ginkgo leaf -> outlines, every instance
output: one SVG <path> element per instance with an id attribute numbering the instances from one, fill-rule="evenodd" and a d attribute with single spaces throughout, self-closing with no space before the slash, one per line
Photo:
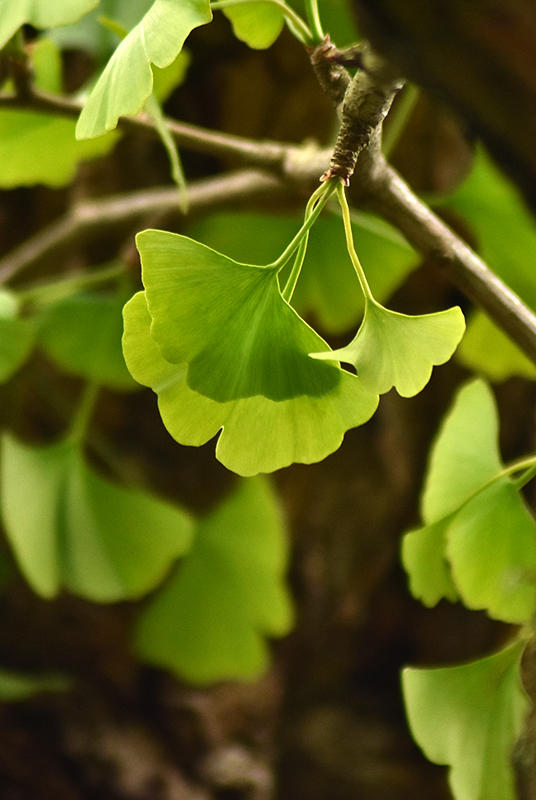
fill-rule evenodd
<path id="1" fill-rule="evenodd" d="M 513 623 L 529 622 L 536 609 L 536 524 L 511 480 L 506 477 L 501 477 L 489 484 L 463 505 L 453 516 L 446 533 L 447 546 L 446 552 L 450 562 L 454 581 L 465 605 L 473 609 L 485 609 L 490 617 Z"/>
<path id="2" fill-rule="evenodd" d="M 85 291 L 62 299 L 46 308 L 39 320 L 38 337 L 41 347 L 65 370 L 81 377 L 120 391 L 131 391 L 137 387 L 126 366 L 121 348 L 122 324 L 122 309 L 124 298 L 117 293 L 107 293 Z"/>
<path id="3" fill-rule="evenodd" d="M 70 183 L 73 179 L 80 161 L 95 158 L 109 152 L 119 138 L 119 132 L 112 132 L 97 141 L 77 141 L 75 137 L 76 121 L 57 115 L 14 109 L 0 109 L 0 187 L 7 189 L 39 183 L 57 188 Z M 44 91 L 61 94 L 61 55 L 54 43 L 47 39 L 42 39 L 32 46 L 31 53 L 36 86 Z"/>
<path id="4" fill-rule="evenodd" d="M 446 554 L 446 531 L 450 520 L 447 518 L 426 527 L 406 533 L 402 542 L 402 563 L 409 577 L 411 594 L 428 607 L 434 607 L 443 597 L 453 602 L 460 596 L 452 577 L 449 563 Z"/>
<path id="5" fill-rule="evenodd" d="M 235 36 L 239 39 L 255 49 L 265 49 L 271 46 L 280 34 L 284 24 L 284 17 L 280 9 L 273 3 L 260 1 L 252 4 L 235 5 L 223 9 L 224 14 L 228 17 L 232 24 Z"/>
<path id="6" fill-rule="evenodd" d="M 96 602 L 112 602 L 141 596 L 158 584 L 176 558 L 189 550 L 194 524 L 187 513 L 142 491 L 122 488 L 101 477 L 84 462 L 79 446 L 68 440 L 44 447 L 28 447 L 6 434 L 3 438 L 1 484 L 2 512 L 5 531 L 23 575 L 36 592 L 47 599 L 53 597 L 63 588 Z"/>
<path id="7" fill-rule="evenodd" d="M 367 300 L 363 322 L 354 340 L 346 347 L 330 352 L 311 352 L 311 356 L 316 359 L 334 358 L 354 365 L 361 380 L 372 391 L 382 394 L 394 387 L 402 397 L 410 397 L 421 391 L 429 380 L 434 366 L 445 363 L 453 354 L 464 333 L 465 323 L 461 310 L 457 307 L 433 314 L 410 316 L 391 311 L 372 300 Z"/>
<path id="8" fill-rule="evenodd" d="M 0 5 L 0 48 L 3 47 L 6 43 L 21 26 L 28 23 L 39 29 L 44 29 L 73 23 L 97 5 L 100 0 L 15 0 L 4 0 Z"/>
<path id="9" fill-rule="evenodd" d="M 95 138 L 114 128 L 120 116 L 139 113 L 153 90 L 153 75 L 150 64 L 163 68 L 172 63 L 182 49 L 185 39 L 194 28 L 207 23 L 212 19 L 209 0 L 156 0 L 139 23 L 119 45 L 90 95 L 77 123 L 76 134 L 78 139 Z"/>
<path id="10" fill-rule="evenodd" d="M 302 318 L 315 318 L 323 332 L 340 335 L 345 334 L 358 324 L 363 314 L 364 298 L 348 256 L 343 227 L 340 218 L 333 214 L 319 216 L 311 231 L 305 261 L 291 301 L 292 306 Z M 244 212 L 219 212 L 194 221 L 186 230 L 190 236 L 242 263 L 260 264 L 272 262 L 284 249 L 300 222 L 297 217 Z M 383 303 L 403 281 L 410 270 L 416 266 L 415 253 L 397 232 L 381 219 L 353 210 L 352 227 L 355 245 L 367 266 L 367 278 L 374 297 Z M 280 274 L 283 280 L 290 265 Z"/>
<path id="11" fill-rule="evenodd" d="M 499 474 L 503 468 L 498 446 L 499 424 L 495 400 L 489 387 L 480 379 L 468 383 L 461 388 L 444 420 L 432 449 L 421 504 L 423 520 L 428 524 L 441 519 L 460 507 L 463 503 Z"/>
<path id="12" fill-rule="evenodd" d="M 335 389 L 343 375 L 337 364 L 316 362 L 308 357 L 309 351 L 328 346 L 296 313 L 282 297 L 276 269 L 241 264 L 187 237 L 163 231 L 147 230 L 137 235 L 137 245 L 142 259 L 142 274 L 149 311 L 152 318 L 151 333 L 166 360 L 173 363 L 188 362 L 187 382 L 191 389 L 221 403 L 261 395 L 271 400 L 280 401 L 304 395 L 320 397 Z"/>
<path id="13" fill-rule="evenodd" d="M 409 723 L 413 736 L 431 762 L 450 766 L 449 783 L 455 800 L 514 800 L 517 796 L 511 758 L 513 747 L 521 732 L 524 719 L 529 707 L 529 700 L 522 687 L 519 672 L 520 659 L 524 648 L 524 641 L 518 641 L 498 653 L 462 666 L 431 669 L 405 668 L 402 677 L 404 696 Z"/>
<path id="14" fill-rule="evenodd" d="M 17 316 L 18 310 L 18 305 L 15 295 L 4 289 L 0 289 L 0 384 L 8 381 L 12 376 L 27 360 L 33 347 L 35 339 L 34 327 L 31 321 L 27 319 L 22 319 Z"/>
<path id="15" fill-rule="evenodd" d="M 238 489 L 211 514 L 199 522 L 192 550 L 179 566 L 176 574 L 145 611 L 140 620 L 136 638 L 138 651 L 144 660 L 172 670 L 190 681 L 206 683 L 226 679 L 250 679 L 257 676 L 266 666 L 267 657 L 266 636 L 283 636 L 292 626 L 292 609 L 284 578 L 287 562 L 287 538 L 277 500 L 266 479 L 254 478 L 241 483 Z"/>
<path id="16" fill-rule="evenodd" d="M 346 431 L 367 421 L 377 408 L 378 397 L 367 390 L 356 377 L 343 371 L 335 389 L 320 397 L 301 396 L 278 402 L 259 396 L 219 403 L 190 389 L 186 380 L 188 368 L 186 364 L 173 364 L 165 360 L 150 332 L 151 324 L 144 293 L 140 292 L 131 299 L 124 309 L 125 330 L 123 340 L 123 348 L 128 368 L 139 383 L 150 387 L 158 394 L 160 411 L 164 423 L 173 437 L 182 444 L 198 446 L 205 443 L 223 428 L 217 445 L 216 456 L 227 468 L 245 476 L 277 470 L 294 462 L 309 463 L 321 460 L 338 448 Z"/>

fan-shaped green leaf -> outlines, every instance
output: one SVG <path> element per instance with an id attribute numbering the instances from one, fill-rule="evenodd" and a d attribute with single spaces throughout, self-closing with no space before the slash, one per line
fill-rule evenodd
<path id="1" fill-rule="evenodd" d="M 48 307 L 44 312 L 40 320 L 38 337 L 42 347 L 63 369 L 76 375 L 117 390 L 132 390 L 137 387 L 126 367 L 121 347 L 122 327 L 122 307 L 124 300 L 117 292 L 113 294 L 86 291 L 60 300 Z"/>
<path id="2" fill-rule="evenodd" d="M 343 371 L 335 389 L 321 397 L 302 396 L 278 402 L 259 396 L 222 403 L 217 402 L 190 389 L 186 380 L 187 364 L 172 364 L 164 359 L 160 350 L 150 334 L 151 318 L 147 310 L 144 293 L 137 293 L 124 309 L 125 329 L 123 344 L 126 362 L 134 378 L 144 385 L 152 387 L 159 397 L 159 406 L 163 421 L 169 431 L 181 444 L 199 446 L 207 441 L 223 428 L 215 453 L 227 468 L 245 476 L 277 470 L 294 462 L 309 463 L 321 460 L 339 447 L 346 430 L 364 423 L 371 417 L 377 406 L 378 398 L 362 386 L 356 377 Z"/>
<path id="3" fill-rule="evenodd" d="M 255 478 L 241 483 L 238 489 L 211 515 L 200 521 L 192 550 L 179 566 L 177 573 L 146 610 L 140 621 L 137 637 L 137 649 L 145 660 L 174 671 L 189 680 L 203 683 L 227 679 L 248 679 L 256 677 L 266 666 L 267 652 L 264 636 L 282 636 L 288 632 L 292 623 L 292 611 L 284 580 L 287 557 L 287 539 L 277 501 L 265 479 Z"/>
<path id="4" fill-rule="evenodd" d="M 453 512 L 480 489 L 496 477 L 503 469 L 498 446 L 498 416 L 492 392 L 483 381 L 475 380 L 465 385 L 459 392 L 449 412 L 444 420 L 431 454 L 422 500 L 422 515 L 425 522 L 429 524 L 439 520 Z"/>
<path id="5" fill-rule="evenodd" d="M 274 3 L 264 2 L 260 1 L 250 4 L 231 6 L 222 10 L 232 23 L 234 34 L 239 39 L 255 49 L 265 49 L 271 46 L 280 34 L 284 23 L 284 18 L 282 12 Z"/>
<path id="6" fill-rule="evenodd" d="M 428 607 L 434 607 L 443 597 L 453 602 L 457 600 L 459 595 L 452 578 L 449 564 L 446 555 L 446 533 L 450 519 L 446 518 L 426 527 L 408 533 L 404 536 L 402 544 L 402 559 L 404 567 L 409 577 L 411 594 Z"/>
<path id="7" fill-rule="evenodd" d="M 292 307 L 305 319 L 312 315 L 323 331 L 335 334 L 344 334 L 360 321 L 364 308 L 364 298 L 349 259 L 341 220 L 333 215 L 322 215 L 315 223 L 311 230 L 305 262 L 291 302 Z M 205 217 L 191 225 L 188 231 L 191 237 L 243 263 L 258 264 L 271 262 L 282 252 L 300 223 L 296 217 L 248 213 L 221 213 Z M 414 252 L 398 233 L 386 223 L 367 214 L 353 212 L 352 227 L 356 247 L 365 262 L 369 264 L 366 275 L 374 296 L 380 303 L 387 299 L 416 264 Z M 286 270 L 281 273 L 283 282 Z"/>
<path id="8" fill-rule="evenodd" d="M 0 47 L 3 47 L 6 43 L 21 26 L 28 23 L 39 29 L 44 29 L 73 23 L 97 5 L 99 0 L 14 0 L 4 0 L 0 5 Z"/>
<path id="9" fill-rule="evenodd" d="M 433 762 L 450 766 L 449 781 L 455 800 L 514 800 L 517 796 L 511 761 L 512 749 L 521 732 L 524 717 L 528 710 L 528 699 L 522 687 L 519 672 L 519 664 L 524 646 L 524 642 L 519 641 L 496 654 L 462 666 L 433 669 L 406 668 L 403 672 L 402 681 L 407 712 L 413 736 L 428 758 Z"/>
<path id="10" fill-rule="evenodd" d="M 388 310 L 375 301 L 367 300 L 364 320 L 355 338 L 348 346 L 328 353 L 316 352 L 310 354 L 316 359 L 334 358 L 354 365 L 360 378 L 371 390 L 380 394 L 387 392 L 394 386 L 402 397 L 410 397 L 422 390 L 430 378 L 433 366 L 445 363 L 452 355 L 463 335 L 465 324 L 461 310 L 457 307 L 438 313 L 415 316 L 409 316 Z"/>
<path id="11" fill-rule="evenodd" d="M 15 295 L 4 289 L 0 289 L 0 384 L 8 381 L 12 376 L 26 361 L 33 347 L 35 339 L 34 327 L 30 320 L 17 318 L 17 301 Z"/>
<path id="12" fill-rule="evenodd" d="M 283 299 L 280 292 L 277 273 L 274 269 L 240 264 L 187 237 L 161 231 L 148 230 L 137 235 L 137 243 L 141 255 L 147 302 L 152 320 L 151 333 L 166 360 L 173 363 L 188 362 L 187 382 L 191 389 L 221 403 L 261 395 L 271 400 L 280 401 L 303 395 L 321 397 L 336 388 L 342 373 L 336 364 L 318 363 L 307 357 L 311 350 L 326 346 L 325 342 L 307 325 Z"/>
<path id="13" fill-rule="evenodd" d="M 140 22 L 119 45 L 92 92 L 79 118 L 76 133 L 78 139 L 95 138 L 116 127 L 119 116 L 139 113 L 153 89 L 153 75 L 150 64 L 163 68 L 171 64 L 181 50 L 185 40 L 193 28 L 210 22 L 212 17 L 209 0 L 156 0 Z"/>
<path id="14" fill-rule="evenodd" d="M 446 533 L 447 545 L 446 552 L 450 562 L 454 581 L 465 605 L 473 609 L 485 609 L 490 617 L 507 622 L 518 623 L 529 622 L 536 609 L 536 524 L 510 479 L 503 477 L 492 482 L 464 504 L 453 516 Z"/>
<path id="15" fill-rule="evenodd" d="M 187 513 L 141 491 L 121 488 L 101 477 L 84 462 L 79 447 L 69 440 L 45 447 L 35 448 L 27 446 L 6 435 L 3 439 L 1 485 L 2 511 L 5 530 L 23 575 L 37 593 L 47 598 L 54 597 L 62 587 L 96 602 L 112 602 L 141 596 L 158 584 L 174 560 L 189 549 L 193 527 L 192 520 Z"/>

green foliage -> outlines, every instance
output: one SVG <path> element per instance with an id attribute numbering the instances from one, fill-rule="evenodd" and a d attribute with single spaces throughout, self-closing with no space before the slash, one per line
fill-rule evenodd
<path id="1" fill-rule="evenodd" d="M 0 47 L 3 47 L 22 25 L 29 23 L 37 28 L 44 29 L 73 23 L 97 5 L 98 0 L 18 0 L 14 2 L 3 0 L 1 5 L 0 22 Z"/>
<path id="2" fill-rule="evenodd" d="M 356 336 L 348 346 L 328 353 L 313 353 L 316 359 L 334 358 L 354 365 L 361 380 L 371 391 L 382 394 L 395 387 L 401 396 L 410 397 L 420 392 L 429 381 L 433 366 L 442 364 L 449 360 L 461 339 L 465 329 L 464 316 L 459 308 L 452 308 L 442 312 L 427 315 L 409 316 L 388 310 L 372 299 L 367 298 L 364 320 Z"/>
<path id="3" fill-rule="evenodd" d="M 346 430 L 365 422 L 375 411 L 379 398 L 366 390 L 353 375 L 342 371 L 335 389 L 320 397 L 304 395 L 277 402 L 270 400 L 262 395 L 220 403 L 191 390 L 186 382 L 188 369 L 185 363 L 173 364 L 165 360 L 151 334 L 151 324 L 144 293 L 137 293 L 124 309 L 125 328 L 123 346 L 128 367 L 137 381 L 152 388 L 158 394 L 160 412 L 164 423 L 173 437 L 182 444 L 198 446 L 205 443 L 223 427 L 216 449 L 217 458 L 229 469 L 245 476 L 274 471 L 295 462 L 308 463 L 321 460 L 339 447 Z"/>
<path id="4" fill-rule="evenodd" d="M 236 490 L 213 513 L 199 520 L 192 549 L 163 589 L 150 604 L 141 617 L 137 634 L 137 647 L 144 660 L 172 670 L 192 681 L 205 683 L 223 679 L 252 679 L 266 668 L 268 655 L 264 636 L 283 636 L 291 629 L 292 611 L 284 580 L 287 558 L 287 540 L 280 509 L 269 483 L 260 477 L 241 482 Z"/>
<path id="5" fill-rule="evenodd" d="M 462 666 L 431 669 L 405 668 L 402 678 L 408 716 L 413 736 L 431 762 L 450 765 L 449 781 L 455 800 L 514 800 L 517 796 L 510 762 L 513 747 L 519 735 L 528 706 L 528 699 L 522 687 L 519 675 L 519 664 L 525 642 L 518 641 L 498 653 Z"/>
<path id="6" fill-rule="evenodd" d="M 26 361 L 33 347 L 35 339 L 34 327 L 31 321 L 19 318 L 18 313 L 18 303 L 15 295 L 4 289 L 0 289 L 0 383 L 6 383 L 12 376 Z"/>
<path id="7" fill-rule="evenodd" d="M 304 266 L 292 298 L 292 306 L 302 317 L 315 319 L 326 334 L 342 334 L 358 324 L 364 309 L 364 299 L 354 272 L 349 261 L 342 224 L 338 215 L 332 213 L 318 218 L 311 231 Z M 240 213 L 220 213 L 206 217 L 190 226 L 188 232 L 190 236 L 242 263 L 253 264 L 270 263 L 281 252 L 296 230 L 297 221 L 296 217 Z M 374 296 L 381 302 L 386 301 L 416 265 L 415 253 L 391 226 L 379 219 L 363 213 L 353 213 L 352 222 L 355 243 L 367 268 L 367 278 Z M 280 274 L 283 282 L 288 272 L 286 267 Z"/>
<path id="8" fill-rule="evenodd" d="M 86 290 L 61 299 L 47 306 L 39 318 L 38 337 L 39 343 L 46 353 L 64 370 L 75 375 L 120 391 L 136 389 L 136 385 L 126 367 L 121 347 L 122 325 L 122 309 L 125 299 L 124 293 L 105 293 Z M 91 347 L 86 346 L 90 340 Z"/>
<path id="9" fill-rule="evenodd" d="M 524 204 L 517 191 L 492 162 L 483 149 L 479 147 L 472 171 L 467 179 L 444 205 L 468 220 L 476 238 L 478 251 L 489 266 L 532 308 L 536 310 L 536 289 L 534 281 L 534 254 L 536 246 L 536 223 Z M 466 364 L 494 380 L 502 380 L 514 374 L 519 374 L 534 378 L 534 367 L 519 350 L 504 335 L 498 336 L 488 319 L 477 313 L 469 325 L 467 338 L 459 352 L 462 361 Z"/>
<path id="10" fill-rule="evenodd" d="M 485 609 L 490 616 L 508 622 L 524 622 L 530 620 L 536 607 L 536 525 L 514 483 L 501 463 L 497 442 L 498 419 L 492 396 L 484 382 L 476 381 L 464 386 L 445 421 L 433 450 L 422 499 L 422 514 L 425 527 L 407 534 L 403 543 L 403 563 L 409 574 L 412 593 L 428 605 L 435 605 L 443 595 L 452 600 L 459 596 L 468 608 Z M 479 557 L 485 551 L 485 559 Z"/>
<path id="11" fill-rule="evenodd" d="M 70 118 L 16 109 L 1 109 L 0 114 L 0 188 L 9 189 L 14 187 L 40 183 L 56 188 L 68 185 L 73 179 L 80 160 L 99 157 L 110 151 L 119 137 L 119 133 L 113 132 L 97 141 L 76 142 L 75 135 L 76 122 Z M 59 51 L 50 40 L 41 40 L 32 48 L 32 60 L 35 72 L 36 86 L 51 93 L 59 93 L 61 86 L 61 67 Z"/>
<path id="12" fill-rule="evenodd" d="M 280 34 L 284 24 L 284 18 L 280 9 L 274 3 L 266 2 L 260 2 L 251 4 L 235 5 L 224 8 L 224 12 L 231 22 L 236 37 L 245 42 L 253 49 L 265 49 L 271 46 Z"/>
<path id="13" fill-rule="evenodd" d="M 64 590 L 100 604 L 139 599 L 151 592 L 137 619 L 134 646 L 140 659 L 197 683 L 254 679 L 268 666 L 267 638 L 287 635 L 294 619 L 286 583 L 288 536 L 275 491 L 264 477 L 242 480 L 224 501 L 200 518 L 139 488 L 126 488 L 97 471 L 85 456 L 93 398 L 100 384 L 120 393 L 142 385 L 153 388 L 164 424 L 179 444 L 198 446 L 219 435 L 215 454 L 228 469 L 246 477 L 323 459 L 339 447 L 346 431 L 370 420 L 382 395 L 393 387 L 407 399 L 425 388 L 434 367 L 450 359 L 464 335 L 465 321 L 459 308 L 412 317 L 382 306 L 415 266 L 415 253 L 387 223 L 349 209 L 343 187 L 332 180 L 322 184 L 308 203 L 302 228 L 294 215 L 223 211 L 189 222 L 188 236 L 150 229 L 137 235 L 144 290 L 134 294 L 129 281 L 83 269 L 80 276 L 0 292 L 0 382 L 5 383 L 25 364 L 36 343 L 59 370 L 88 383 L 69 433 L 55 443 L 36 447 L 3 433 L 0 479 L 1 512 L 6 537 L 21 573 L 37 595 L 50 600 Z M 16 31 L 27 22 L 39 29 L 67 25 L 51 38 L 93 52 L 101 70 L 119 35 L 125 34 L 92 89 L 78 121 L 21 108 L 0 109 L 0 189 L 42 183 L 55 189 L 72 183 L 81 160 L 107 154 L 120 134 L 111 133 L 120 116 L 145 112 L 162 138 L 186 210 L 185 181 L 176 144 L 160 105 L 184 79 L 190 58 L 182 47 L 192 30 L 212 20 L 209 0 L 104 0 L 94 14 L 95 0 L 1 0 L 0 35 L 7 52 L 21 56 L 24 43 Z M 422 526 L 404 535 L 402 555 L 413 595 L 431 607 L 444 598 L 487 613 L 491 618 L 531 627 L 536 609 L 536 524 L 520 492 L 536 470 L 536 457 L 505 467 L 498 446 L 499 419 L 491 390 L 480 380 L 461 388 L 433 446 L 421 501 Z M 404 670 L 403 687 L 412 733 L 430 760 L 448 765 L 455 800 L 515 800 L 510 758 L 529 704 L 518 677 L 526 631 L 500 652 L 461 666 Z M 486 261 L 536 309 L 533 261 L 536 227 L 512 188 L 479 149 L 471 175 L 443 205 L 465 218 Z M 212 4 L 227 15 L 237 37 L 255 49 L 269 48 L 286 22 L 297 38 L 310 44 L 325 28 L 341 46 L 356 41 L 349 0 L 330 1 L 320 24 L 315 3 L 223 2 Z M 519 374 L 534 378 L 536 369 L 481 312 L 474 312 L 457 356 L 463 364 L 498 381 Z M 26 47 L 39 89 L 61 96 L 61 54 L 49 38 Z M 55 676 L 25 677 L 0 670 L 0 700 L 19 700 L 35 692 L 67 687 Z M 349 345 L 332 350 L 312 326 L 337 337 L 359 327 Z M 337 192 L 342 213 L 328 204 Z M 113 291 L 94 290 L 114 280 Z M 341 368 L 340 362 L 353 365 L 357 375 Z M 293 10 L 297 6 L 312 30 Z"/>
<path id="14" fill-rule="evenodd" d="M 193 28 L 210 22 L 212 16 L 208 0 L 156 0 L 138 24 L 119 45 L 92 92 L 79 118 L 76 133 L 78 140 L 97 137 L 114 128 L 120 116 L 139 113 L 153 90 L 153 76 L 151 64 L 163 69 L 173 62 L 182 48 L 185 40 Z"/>
<path id="15" fill-rule="evenodd" d="M 174 560 L 189 549 L 193 531 L 192 520 L 186 512 L 140 490 L 124 489 L 101 477 L 86 463 L 77 442 L 67 440 L 45 447 L 30 447 L 5 434 L 2 444 L 1 496 L 4 528 L 23 574 L 34 590 L 44 598 L 52 598 L 63 588 L 96 602 L 114 602 L 143 595 L 160 582 Z"/>

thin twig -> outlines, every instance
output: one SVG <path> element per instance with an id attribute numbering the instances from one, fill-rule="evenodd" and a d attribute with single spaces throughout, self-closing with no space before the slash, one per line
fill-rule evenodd
<path id="1" fill-rule="evenodd" d="M 124 224 L 134 225 L 138 221 L 162 214 L 176 213 L 180 217 L 179 199 L 176 187 L 166 187 L 127 193 L 96 200 L 88 200 L 75 205 L 61 218 L 23 243 L 0 260 L 0 284 L 11 280 L 24 270 L 53 255 L 73 242 L 79 243 L 102 233 L 104 229 Z M 249 199 L 282 191 L 284 186 L 280 179 L 268 173 L 255 170 L 241 170 L 217 177 L 193 182 L 189 187 L 190 210 L 209 209 L 224 203 Z"/>
<path id="2" fill-rule="evenodd" d="M 357 201 L 359 206 L 379 215 L 398 229 L 421 255 L 434 260 L 445 272 L 451 281 L 470 299 L 480 306 L 506 334 L 510 336 L 530 359 L 536 364 L 536 315 L 464 242 L 417 197 L 403 180 L 387 163 L 381 153 L 378 134 L 376 139 L 360 158 L 354 179 L 354 185 L 358 191 Z"/>

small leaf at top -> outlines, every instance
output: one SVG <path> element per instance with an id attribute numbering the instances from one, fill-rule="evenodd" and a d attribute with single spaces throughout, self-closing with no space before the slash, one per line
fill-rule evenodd
<path id="1" fill-rule="evenodd" d="M 23 24 L 30 24 L 39 29 L 53 28 L 57 26 L 70 24 L 75 22 L 98 4 L 99 0 L 6 0 L 1 4 L 0 23 L 0 48 L 4 47 L 6 43 Z"/>
<path id="2" fill-rule="evenodd" d="M 252 679 L 266 668 L 267 650 L 264 637 L 285 635 L 292 625 L 292 609 L 284 578 L 287 562 L 287 537 L 276 498 L 266 479 L 254 478 L 241 483 L 236 491 L 206 518 L 200 520 L 192 549 L 180 565 L 176 574 L 145 611 L 140 620 L 137 635 L 137 648 L 143 659 L 174 671 L 187 680 L 202 683 L 231 679 Z"/>
<path id="3" fill-rule="evenodd" d="M 402 678 L 405 703 L 412 735 L 431 762 L 450 766 L 449 783 L 455 800 L 514 800 L 517 796 L 511 758 L 514 745 L 520 735 L 524 719 L 529 707 L 528 698 L 522 687 L 519 671 L 524 642 L 518 641 L 498 653 L 462 666 L 431 669 L 405 668 Z"/>
<path id="4" fill-rule="evenodd" d="M 216 450 L 217 457 L 227 468 L 245 476 L 277 470 L 294 462 L 309 463 L 321 460 L 338 448 L 346 431 L 367 421 L 377 408 L 378 397 L 367 390 L 354 375 L 341 371 L 341 378 L 334 390 L 320 397 L 301 396 L 278 402 L 260 396 L 220 403 L 191 390 L 186 382 L 187 364 L 171 364 L 164 359 L 160 350 L 150 333 L 151 324 L 144 293 L 140 292 L 131 299 L 124 309 L 125 328 L 123 346 L 126 362 L 134 378 L 144 385 L 149 386 L 158 394 L 160 412 L 165 425 L 173 437 L 182 444 L 198 446 L 208 441 L 223 428 Z"/>
<path id="5" fill-rule="evenodd" d="M 187 237 L 162 231 L 148 230 L 137 235 L 137 243 L 141 256 L 147 303 L 152 320 L 151 333 L 166 360 L 172 363 L 188 362 L 187 382 L 191 389 L 220 403 L 261 395 L 271 400 L 280 401 L 304 395 L 320 397 L 335 389 L 342 376 L 336 363 L 318 363 L 307 357 L 310 350 L 326 347 L 326 343 L 310 328 L 282 298 L 276 271 L 269 268 L 240 264 Z"/>
<path id="6" fill-rule="evenodd" d="M 422 517 L 427 524 L 440 520 L 458 508 L 481 488 L 497 476 L 503 467 L 498 446 L 498 416 L 493 395 L 488 386 L 481 380 L 474 380 L 462 387 L 443 422 L 437 439 L 432 450 L 422 500 Z"/>
<path id="7" fill-rule="evenodd" d="M 187 513 L 140 490 L 124 489 L 101 477 L 85 463 L 77 445 L 68 440 L 44 447 L 30 447 L 5 434 L 2 445 L 1 497 L 4 528 L 22 573 L 35 592 L 46 598 L 52 598 L 63 588 L 95 602 L 111 602 L 140 597 L 160 582 L 174 560 L 189 549 L 194 525 Z"/>
<path id="8" fill-rule="evenodd" d="M 284 17 L 280 9 L 275 4 L 261 1 L 249 4 L 231 6 L 223 9 L 223 13 L 228 17 L 232 24 L 235 36 L 253 49 L 265 49 L 271 46 L 280 34 L 284 24 Z"/>
<path id="9" fill-rule="evenodd" d="M 120 116 L 139 113 L 153 90 L 153 76 L 151 64 L 163 69 L 172 63 L 182 49 L 185 39 L 194 28 L 207 23 L 212 19 L 209 0 L 156 0 L 139 23 L 119 45 L 91 93 L 78 121 L 76 135 L 78 139 L 95 138 L 114 128 Z"/>
<path id="10" fill-rule="evenodd" d="M 452 356 L 464 333 L 465 323 L 461 310 L 457 307 L 433 314 L 410 316 L 391 311 L 372 300 L 367 300 L 363 322 L 354 340 L 346 347 L 328 353 L 311 351 L 311 356 L 316 359 L 334 358 L 354 365 L 361 380 L 372 391 L 382 394 L 394 387 L 402 397 L 411 397 L 421 391 L 429 380 L 433 366 L 443 364 Z"/>

